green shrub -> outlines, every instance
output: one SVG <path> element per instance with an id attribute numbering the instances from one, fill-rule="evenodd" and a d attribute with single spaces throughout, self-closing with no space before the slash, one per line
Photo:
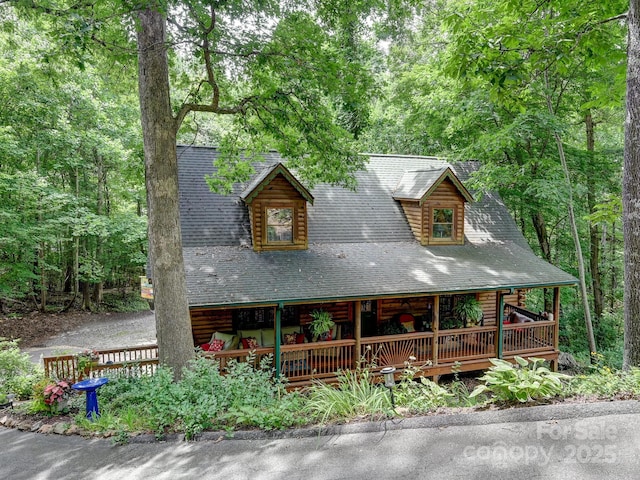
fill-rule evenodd
<path id="1" fill-rule="evenodd" d="M 501 359 L 489 359 L 493 365 L 480 379 L 486 384 L 476 387 L 470 397 L 475 397 L 488 391 L 492 393 L 495 399 L 510 402 L 527 402 L 544 398 L 549 398 L 561 394 L 563 390 L 563 380 L 571 377 L 560 373 L 553 372 L 543 365 L 544 360 L 537 358 L 524 359 L 520 357 L 515 357 L 516 365 Z"/>
<path id="2" fill-rule="evenodd" d="M 301 408 L 299 394 L 285 392 L 284 383 L 273 378 L 273 370 L 267 357 L 256 369 L 252 365 L 256 359 L 251 355 L 247 362 L 230 361 L 224 376 L 220 371 L 219 363 L 203 357 L 196 358 L 184 372 L 180 382 L 174 382 L 171 370 L 160 367 L 155 375 L 136 378 L 114 377 L 98 391 L 101 404 L 110 417 L 109 426 L 122 433 L 145 429 L 161 434 L 167 431 L 183 431 L 188 439 L 205 430 L 219 428 L 233 429 L 238 426 L 252 426 L 268 429 L 286 428 L 304 421 L 298 414 Z"/>
<path id="3" fill-rule="evenodd" d="M 605 365 L 598 365 L 590 374 L 578 375 L 572 378 L 568 386 L 568 394 L 573 395 L 592 395 L 608 399 L 616 395 L 637 397 L 640 396 L 640 369 L 634 367 L 628 371 L 623 371 L 612 369 Z"/>
<path id="4" fill-rule="evenodd" d="M 599 354 L 603 354 L 602 362 L 611 368 L 620 369 L 622 365 L 623 339 L 623 310 L 619 309 L 613 312 L 604 312 L 601 319 L 593 322 L 594 335 Z M 560 319 L 560 350 L 572 353 L 578 362 L 585 366 L 590 365 L 590 352 L 584 319 L 583 309 L 566 309 Z"/>
<path id="5" fill-rule="evenodd" d="M 0 393 L 6 394 L 11 393 L 16 394 L 18 398 L 25 399 L 29 397 L 32 393 L 34 384 L 42 378 L 42 371 L 31 360 L 27 353 L 22 353 L 18 346 L 18 341 L 0 337 Z"/>
<path id="6" fill-rule="evenodd" d="M 436 408 L 449 405 L 452 400 L 453 396 L 447 389 L 441 386 L 425 377 L 420 377 L 419 382 L 414 379 L 421 369 L 412 364 L 414 357 L 411 357 L 405 364 L 400 380 L 395 390 L 396 404 L 400 407 L 405 408 L 414 413 L 422 413 L 434 410 Z"/>

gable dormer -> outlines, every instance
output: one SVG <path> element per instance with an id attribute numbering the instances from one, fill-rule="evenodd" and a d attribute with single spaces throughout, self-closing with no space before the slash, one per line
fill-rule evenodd
<path id="1" fill-rule="evenodd" d="M 242 200 L 248 205 L 254 251 L 308 249 L 307 202 L 313 204 L 313 196 L 291 173 L 283 164 L 278 163 L 264 168 L 248 186 L 241 195 Z"/>
<path id="2" fill-rule="evenodd" d="M 400 202 L 415 237 L 422 245 L 451 245 L 464 244 L 464 222 L 465 202 L 473 202 L 473 197 L 448 166 L 437 169 L 405 172 L 398 183 L 393 194 L 393 198 Z"/>

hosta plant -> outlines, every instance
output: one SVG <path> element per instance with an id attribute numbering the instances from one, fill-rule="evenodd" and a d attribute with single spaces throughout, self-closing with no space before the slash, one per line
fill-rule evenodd
<path id="1" fill-rule="evenodd" d="M 532 358 L 526 359 L 515 356 L 516 365 L 501 359 L 491 359 L 492 366 L 479 380 L 484 381 L 484 385 L 480 385 L 474 389 L 470 396 L 474 397 L 482 393 L 490 392 L 495 400 L 510 402 L 518 401 L 522 403 L 552 397 L 560 394 L 563 390 L 563 380 L 571 378 L 567 375 L 555 372 L 544 366 L 544 360 L 539 358 Z"/>

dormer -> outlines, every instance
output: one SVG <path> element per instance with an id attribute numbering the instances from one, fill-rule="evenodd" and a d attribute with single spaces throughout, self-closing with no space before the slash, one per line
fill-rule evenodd
<path id="1" fill-rule="evenodd" d="M 415 237 L 422 245 L 453 245 L 464 244 L 464 221 L 465 203 L 473 201 L 473 197 L 449 167 L 445 166 L 437 169 L 404 172 L 393 193 L 393 198 L 400 202 Z"/>
<path id="2" fill-rule="evenodd" d="M 281 250 L 299 250 L 308 248 L 307 202 L 313 204 L 313 196 L 291 173 L 283 164 L 277 163 L 263 169 L 241 194 L 241 199 L 248 205 L 253 247 L 255 251 Z"/>

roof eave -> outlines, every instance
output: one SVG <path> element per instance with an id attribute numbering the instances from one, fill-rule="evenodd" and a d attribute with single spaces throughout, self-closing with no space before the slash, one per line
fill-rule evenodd
<path id="1" fill-rule="evenodd" d="M 577 284 L 577 279 L 560 282 L 523 284 L 492 286 L 469 288 L 462 288 L 454 290 L 438 291 L 421 291 L 401 293 L 392 293 L 361 295 L 316 297 L 288 299 L 273 299 L 258 301 L 215 303 L 190 304 L 189 308 L 195 309 L 218 308 L 235 308 L 266 307 L 282 305 L 294 305 L 318 303 L 381 299 L 388 298 L 415 297 L 441 295 L 450 295 L 462 293 L 475 293 L 491 291 L 513 291 L 521 289 L 565 287 L 574 286 Z"/>

